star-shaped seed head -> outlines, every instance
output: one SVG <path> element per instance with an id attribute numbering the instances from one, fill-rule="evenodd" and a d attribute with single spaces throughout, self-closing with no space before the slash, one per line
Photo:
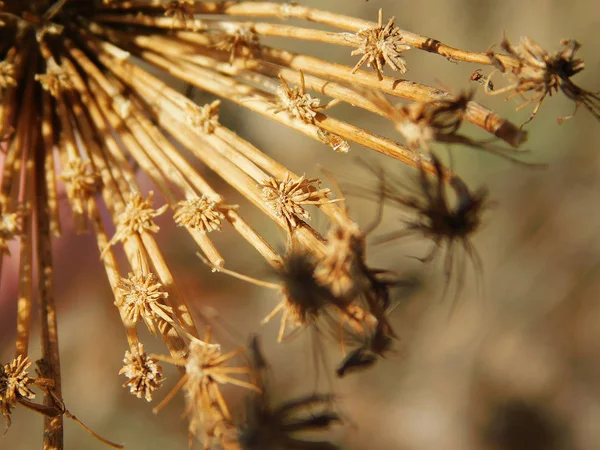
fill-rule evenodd
<path id="1" fill-rule="evenodd" d="M 26 357 L 20 355 L 9 363 L 4 365 L 0 365 L 0 410 L 10 426 L 10 415 L 13 408 L 21 398 L 29 400 L 35 398 L 35 393 L 30 390 L 28 385 L 35 381 L 28 376 L 28 370 L 33 363 Z"/>
<path id="2" fill-rule="evenodd" d="M 118 242 L 124 241 L 131 236 L 137 233 L 151 232 L 156 233 L 160 229 L 153 220 L 153 218 L 162 214 L 168 208 L 167 204 L 156 210 L 152 208 L 152 202 L 153 192 L 150 191 L 147 200 L 143 199 L 140 193 L 134 193 L 130 198 L 124 210 L 119 216 L 117 220 L 116 232 L 104 251 L 106 252 L 108 248 Z"/>
<path id="3" fill-rule="evenodd" d="M 178 226 L 185 226 L 199 231 L 202 233 L 208 233 L 214 231 L 220 231 L 222 226 L 222 221 L 226 218 L 221 210 L 232 209 L 238 207 L 234 205 L 221 205 L 210 199 L 205 196 L 201 196 L 181 201 L 177 204 L 176 211 L 174 215 L 174 219 Z"/>
<path id="4" fill-rule="evenodd" d="M 143 320 L 151 333 L 156 333 L 155 323 L 162 321 L 170 322 L 173 311 L 171 307 L 160 302 L 168 297 L 168 293 L 164 291 L 162 285 L 152 273 L 142 274 L 129 273 L 128 279 L 122 277 L 117 287 L 119 292 L 119 299 L 116 303 L 124 313 L 126 321 L 132 326 Z"/>
<path id="5" fill-rule="evenodd" d="M 50 59 L 48 63 L 46 73 L 44 74 L 35 74 L 35 80 L 39 81 L 43 89 L 49 92 L 53 97 L 57 97 L 62 91 L 71 87 L 68 76 L 63 70 L 61 66 L 56 63 L 53 59 Z"/>
<path id="6" fill-rule="evenodd" d="M 382 23 L 382 12 L 380 9 L 379 14 L 378 26 L 366 28 L 359 31 L 348 39 L 358 45 L 358 48 L 351 52 L 351 56 L 363 54 L 362 57 L 352 70 L 353 74 L 364 64 L 374 69 L 380 81 L 383 79 L 383 69 L 387 63 L 393 70 L 402 73 L 407 72 L 406 62 L 400 53 L 410 49 L 409 45 L 402 43 L 402 35 L 400 29 L 394 26 L 395 17 L 392 17 L 384 27 Z"/>
<path id="7" fill-rule="evenodd" d="M 216 100 L 211 103 L 200 106 L 189 104 L 186 105 L 186 123 L 192 127 L 201 129 L 206 134 L 212 134 L 217 126 L 219 125 L 219 109 L 221 102 L 220 100 Z"/>
<path id="8" fill-rule="evenodd" d="M 15 73 L 15 68 L 13 64 L 6 61 L 0 61 L 0 88 L 4 89 L 8 87 L 16 86 L 16 81 L 14 77 Z"/>
<path id="9" fill-rule="evenodd" d="M 156 360 L 148 356 L 144 350 L 143 344 L 138 343 L 136 347 L 126 351 L 123 361 L 126 364 L 120 369 L 119 374 L 125 375 L 129 380 L 122 387 L 129 387 L 130 393 L 138 398 L 144 397 L 149 403 L 152 399 L 152 395 L 154 391 L 158 389 L 165 378 L 162 376 L 162 367 L 158 365 Z"/>
<path id="10" fill-rule="evenodd" d="M 68 161 L 63 170 L 60 176 L 67 186 L 67 194 L 73 201 L 73 206 L 75 211 L 81 215 L 84 211 L 85 201 L 99 189 L 100 185 L 100 177 L 93 169 L 91 161 L 84 161 L 79 158 L 75 158 Z"/>
<path id="11" fill-rule="evenodd" d="M 277 217 L 283 218 L 291 231 L 298 226 L 298 218 L 309 221 L 311 217 L 308 211 L 304 209 L 303 205 L 313 204 L 318 205 L 333 202 L 328 197 L 330 193 L 330 189 L 325 188 L 323 189 L 319 188 L 320 180 L 316 179 L 307 179 L 303 176 L 294 180 L 288 172 L 282 182 L 274 178 L 270 178 L 260 185 L 262 189 L 262 196 L 264 200 Z"/>

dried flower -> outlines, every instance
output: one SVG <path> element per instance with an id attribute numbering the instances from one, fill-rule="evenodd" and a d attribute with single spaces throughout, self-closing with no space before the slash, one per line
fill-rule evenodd
<path id="1" fill-rule="evenodd" d="M 220 100 L 216 100 L 211 103 L 199 107 L 195 105 L 187 104 L 186 107 L 187 108 L 186 121 L 189 125 L 195 128 L 200 128 L 206 134 L 212 134 L 217 126 L 219 125 L 219 109 L 221 102 Z"/>
<path id="2" fill-rule="evenodd" d="M 17 403 L 19 399 L 33 399 L 36 395 L 27 386 L 35 381 L 27 375 L 28 370 L 33 363 L 26 357 L 20 355 L 5 366 L 0 365 L 0 409 L 9 426 L 11 422 L 10 416 L 12 409 Z"/>
<path id="3" fill-rule="evenodd" d="M 300 70 L 300 75 L 301 83 L 300 87 L 291 88 L 280 74 L 281 85 L 277 89 L 276 94 L 278 99 L 279 107 L 274 112 L 275 114 L 282 111 L 286 111 L 295 117 L 306 123 L 313 123 L 318 110 L 322 108 L 318 98 L 314 98 L 306 92 L 304 74 Z"/>
<path id="4" fill-rule="evenodd" d="M 457 205 L 453 206 L 448 202 L 443 176 L 443 167 L 439 158 L 432 154 L 432 159 L 437 175 L 437 180 L 433 183 L 422 169 L 420 173 L 420 186 L 422 193 L 422 198 L 408 196 L 403 193 L 404 188 L 400 181 L 395 187 L 392 181 L 385 186 L 384 198 L 402 208 L 411 210 L 417 215 L 417 219 L 407 221 L 407 228 L 381 237 L 377 241 L 386 242 L 403 237 L 417 232 L 432 240 L 434 244 L 431 251 L 420 260 L 427 262 L 433 260 L 440 248 L 445 247 L 444 270 L 446 281 L 445 289 L 448 288 L 452 274 L 458 269 L 456 292 L 452 307 L 463 286 L 464 280 L 464 267 L 455 267 L 455 257 L 454 252 L 457 245 L 461 247 L 473 264 L 478 277 L 483 267 L 478 253 L 471 243 L 471 238 L 481 225 L 481 217 L 484 210 L 489 206 L 488 199 L 488 189 L 482 188 L 473 193 L 459 177 L 453 177 L 449 183 L 456 196 Z"/>
<path id="5" fill-rule="evenodd" d="M 155 233 L 159 231 L 159 227 L 154 223 L 153 218 L 162 214 L 167 209 L 168 205 L 163 206 L 156 211 L 151 207 L 153 192 L 150 191 L 146 200 L 143 199 L 140 193 L 133 193 L 123 212 L 119 216 L 117 220 L 116 232 L 106 248 L 120 241 L 124 241 L 129 237 L 137 233 L 140 234 L 144 232 L 151 232 Z"/>
<path id="6" fill-rule="evenodd" d="M 226 217 L 221 210 L 234 209 L 238 207 L 235 205 L 222 205 L 204 196 L 185 200 L 178 203 L 174 217 L 175 222 L 180 226 L 186 226 L 204 233 L 221 230 L 222 222 Z"/>
<path id="7" fill-rule="evenodd" d="M 5 254 L 10 256 L 10 251 L 8 246 L 8 242 L 18 236 L 21 232 L 21 221 L 23 213 L 20 211 L 15 213 L 1 212 L 0 215 L 0 257 Z"/>
<path id="8" fill-rule="evenodd" d="M 130 393 L 134 395 L 138 398 L 144 397 L 148 402 L 152 401 L 152 395 L 160 386 L 164 379 L 161 366 L 158 365 L 156 360 L 148 356 L 144 350 L 143 344 L 138 343 L 136 347 L 126 351 L 123 361 L 125 364 L 118 373 L 126 376 L 128 380 L 122 387 L 129 387 Z"/>
<path id="9" fill-rule="evenodd" d="M 0 88 L 3 89 L 16 86 L 16 81 L 14 77 L 15 73 L 15 69 L 14 64 L 7 61 L 0 61 Z"/>
<path id="10" fill-rule="evenodd" d="M 168 298 L 168 293 L 163 291 L 161 283 L 157 281 L 156 277 L 153 273 L 143 274 L 139 274 L 129 273 L 128 278 L 122 278 L 118 286 L 119 294 L 119 298 L 115 304 L 120 307 L 124 314 L 128 323 L 133 326 L 142 319 L 150 331 L 155 334 L 156 333 L 155 322 L 165 321 L 171 323 L 173 311 L 172 308 L 161 303 L 161 300 Z"/>
<path id="11" fill-rule="evenodd" d="M 192 21 L 192 29 L 196 31 L 196 26 L 193 7 L 194 7 L 194 0 L 176 0 L 166 3 L 168 4 L 163 5 L 165 10 L 164 14 L 166 17 L 173 16 L 172 27 L 175 27 L 176 23 L 179 22 L 183 24 L 184 28 L 188 29 L 188 21 Z"/>
<path id="12" fill-rule="evenodd" d="M 61 67 L 52 58 L 48 64 L 45 74 L 35 74 L 35 80 L 39 81 L 43 89 L 51 93 L 52 97 L 56 97 L 65 89 L 69 89 L 70 85 L 68 77 Z"/>
<path id="13" fill-rule="evenodd" d="M 512 91 L 507 100 L 526 94 L 533 94 L 517 108 L 519 110 L 531 104 L 535 104 L 532 114 L 522 125 L 529 123 L 535 116 L 545 98 L 560 90 L 570 99 L 576 103 L 576 110 L 581 104 L 592 113 L 595 118 L 600 120 L 600 94 L 591 92 L 579 87 L 572 82 L 571 78 L 585 68 L 583 59 L 574 57 L 582 44 L 574 40 L 563 40 L 559 43 L 566 48 L 560 51 L 549 53 L 528 37 L 522 37 L 520 43 L 514 47 L 505 37 L 500 45 L 514 60 L 510 60 L 510 65 L 506 65 L 491 51 L 490 56 L 499 70 L 507 74 L 510 81 L 510 85 L 492 92 L 488 89 L 488 93 L 496 95 Z M 559 122 L 567 119 L 562 117 Z"/>
<path id="14" fill-rule="evenodd" d="M 186 415 L 188 416 L 190 437 L 196 436 L 198 428 L 202 428 L 205 442 L 211 442 L 213 437 L 219 437 L 223 435 L 222 429 L 231 419 L 231 415 L 218 385 L 227 383 L 253 390 L 259 389 L 251 383 L 232 377 L 231 374 L 247 373 L 250 369 L 242 367 L 230 367 L 226 365 L 228 361 L 243 351 L 243 348 L 223 355 L 219 345 L 211 344 L 211 330 L 207 329 L 204 341 L 194 338 L 189 343 L 187 355 L 183 358 L 175 358 L 168 356 L 156 356 L 157 359 L 177 365 L 185 368 L 185 374 L 170 394 L 166 398 L 167 402 L 179 389 L 184 388 L 186 396 Z M 155 408 L 155 412 L 165 405 L 165 401 Z"/>
<path id="15" fill-rule="evenodd" d="M 262 195 L 264 200 L 277 217 L 283 218 L 291 231 L 298 226 L 297 218 L 304 220 L 310 220 L 311 216 L 304 208 L 303 205 L 311 204 L 316 205 L 320 205 L 336 201 L 329 199 L 330 190 L 327 188 L 319 189 L 320 180 L 316 179 L 306 179 L 304 175 L 296 180 L 292 179 L 291 175 L 288 173 L 282 182 L 271 177 L 262 184 L 261 183 Z"/>
<path id="16" fill-rule="evenodd" d="M 66 183 L 68 196 L 72 199 L 75 212 L 82 214 L 84 210 L 85 201 L 92 195 L 96 193 L 100 186 L 100 176 L 95 172 L 90 160 L 84 161 L 79 158 L 75 158 L 68 161 L 62 171 L 60 178 Z"/>
<path id="17" fill-rule="evenodd" d="M 383 69 L 387 63 L 393 70 L 402 73 L 407 72 L 406 62 L 401 55 L 401 52 L 408 50 L 412 47 L 402 42 L 402 32 L 394 25 L 395 17 L 392 17 L 385 26 L 383 26 L 382 17 L 382 11 L 380 8 L 378 19 L 378 27 L 364 28 L 348 39 L 358 45 L 357 49 L 351 52 L 352 56 L 363 54 L 362 57 L 352 70 L 352 74 L 359 70 L 365 63 L 375 71 L 380 81 L 383 79 Z"/>
<path id="18" fill-rule="evenodd" d="M 230 56 L 229 61 L 231 64 L 236 56 L 241 56 L 247 58 L 251 58 L 258 53 L 261 47 L 259 38 L 258 36 L 252 27 L 244 26 L 235 26 L 229 33 L 219 35 L 219 41 L 214 45 L 216 49 L 229 53 Z"/>

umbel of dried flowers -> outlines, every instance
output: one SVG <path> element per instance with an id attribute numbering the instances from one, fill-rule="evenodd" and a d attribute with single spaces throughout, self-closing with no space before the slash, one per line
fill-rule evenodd
<path id="1" fill-rule="evenodd" d="M 261 115 L 343 154 L 357 144 L 418 169 L 422 180 L 425 201 L 408 201 L 413 225 L 436 244 L 461 242 L 466 246 L 477 225 L 461 235 L 447 232 L 471 193 L 462 180 L 429 154 L 437 143 L 464 143 L 467 138 L 457 132 L 467 121 L 507 144 L 506 153 L 524 143 L 527 132 L 464 95 L 456 96 L 432 86 L 392 79 L 393 72 L 410 73 L 405 54 L 411 54 L 410 64 L 418 64 L 418 51 L 428 51 L 453 61 L 490 66 L 507 74 L 510 84 L 503 92 L 530 93 L 536 110 L 547 95 L 560 91 L 598 117 L 598 96 L 575 85 L 570 79 L 584 67 L 575 54 L 580 44 L 569 40 L 561 53 L 548 53 L 526 38 L 518 47 L 503 42 L 504 53 L 478 53 L 456 49 L 436 40 L 401 29 L 394 18 L 374 22 L 286 2 L 118 0 L 6 0 L 0 3 L 0 147 L 3 153 L 0 188 L 0 263 L 18 256 L 8 248 L 19 246 L 19 284 L 14 361 L 0 366 L 0 407 L 9 424 L 12 410 L 20 404 L 44 414 L 44 448 L 63 449 L 63 416 L 71 417 L 62 398 L 56 302 L 53 287 L 54 272 L 52 242 L 61 236 L 60 196 L 63 188 L 77 232 L 93 233 L 128 345 L 122 371 L 131 394 L 150 401 L 165 379 L 157 360 L 179 367 L 182 376 L 162 404 L 182 388 L 186 394 L 190 436 L 236 448 L 242 445 L 220 384 L 231 384 L 254 392 L 261 391 L 261 381 L 252 380 L 253 369 L 231 361 L 242 351 L 225 352 L 206 335 L 202 340 L 188 303 L 155 239 L 170 207 L 173 221 L 188 234 L 212 269 L 249 279 L 224 267 L 226 263 L 212 237 L 217 229 L 259 255 L 280 275 L 281 283 L 257 282 L 281 294 L 267 320 L 282 309 L 284 314 L 278 339 L 283 340 L 286 324 L 296 328 L 316 326 L 324 315 L 365 345 L 337 371 L 368 366 L 386 353 L 395 334 L 386 317 L 391 287 L 397 284 L 366 264 L 365 236 L 340 204 L 318 179 L 296 174 L 219 121 L 219 104 L 227 101 Z M 264 37 L 351 47 L 352 67 L 264 44 Z M 336 117 L 334 106 L 344 103 L 391 120 L 388 138 Z M 283 230 L 285 246 L 271 246 L 244 218 L 254 206 Z M 41 354 L 36 356 L 42 377 L 29 378 L 31 319 L 34 314 L 41 316 Z M 217 98 L 200 106 L 164 81 L 163 72 Z M 207 170 L 247 198 L 251 206 L 236 208 L 212 185 Z M 138 330 L 141 322 L 165 343 L 167 355 L 146 355 Z M 314 213 L 325 217 L 331 230 L 324 238 L 307 223 Z M 258 400 L 260 414 L 298 412 L 292 404 L 272 410 L 262 393 Z M 160 194 L 155 201 L 137 182 L 138 171 L 146 173 Z M 463 194 L 456 208 L 450 207 L 444 196 L 443 182 Z M 30 384 L 42 388 L 45 404 L 34 403 Z M 394 202 L 389 186 L 382 185 L 375 197 Z M 328 396 L 302 398 L 302 404 L 324 404 Z M 338 418 L 332 414 L 319 414 L 324 428 Z M 479 224 L 480 208 L 474 208 L 470 223 Z M 309 418 L 302 418 L 303 429 L 318 425 Z M 118 263 L 115 252 L 123 250 L 126 262 Z M 281 21 L 291 18 L 305 21 L 293 26 Z M 391 98 L 404 100 L 403 106 L 392 106 Z M 311 27 L 313 23 L 331 28 L 329 32 Z M 491 149 L 469 140 L 471 147 Z M 252 432 L 271 432 L 260 426 Z M 317 291 L 319 303 L 310 302 Z M 291 270 L 298 261 L 302 270 Z"/>

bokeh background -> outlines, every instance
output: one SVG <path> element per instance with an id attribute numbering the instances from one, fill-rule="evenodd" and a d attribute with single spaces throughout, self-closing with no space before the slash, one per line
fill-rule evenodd
<path id="1" fill-rule="evenodd" d="M 495 202 L 474 242 L 484 261 L 483 296 L 475 288 L 473 270 L 466 265 L 468 283 L 453 314 L 449 316 L 449 302 L 440 298 L 444 282 L 439 263 L 424 267 L 413 258 L 428 249 L 417 241 L 369 248 L 369 263 L 417 278 L 421 283 L 416 292 L 396 292 L 392 321 L 399 336 L 395 353 L 371 370 L 331 382 L 323 368 L 315 369 L 314 350 L 329 353 L 330 373 L 339 359 L 338 349 L 329 337 L 308 334 L 289 343 L 275 344 L 277 322 L 260 328 L 259 321 L 277 302 L 274 293 L 213 273 L 196 258 L 194 243 L 165 216 L 160 218 L 158 240 L 179 284 L 193 304 L 196 314 L 209 317 L 217 338 L 226 349 L 243 345 L 250 332 L 260 332 L 273 371 L 275 396 L 283 398 L 320 389 L 334 390 L 347 425 L 332 434 L 347 449 L 595 449 L 600 435 L 600 126 L 582 107 L 574 119 L 557 126 L 556 118 L 572 113 L 573 104 L 560 96 L 547 99 L 529 128 L 526 160 L 550 163 L 547 171 L 520 167 L 493 156 L 465 148 L 452 148 L 454 169 L 472 186 L 487 185 Z M 65 236 L 55 243 L 56 281 L 65 400 L 69 409 L 97 432 L 132 449 L 187 449 L 187 422 L 180 417 L 184 407 L 181 394 L 156 417 L 146 403 L 127 394 L 118 375 L 126 342 L 93 238 L 76 235 L 66 229 Z M 375 20 L 381 7 L 385 18 L 396 15 L 396 25 L 460 48 L 485 51 L 506 36 L 513 42 L 526 34 L 548 50 L 558 49 L 561 38 L 574 38 L 584 44 L 578 55 L 586 60 L 586 70 L 574 80 L 587 89 L 600 90 L 600 4 L 594 0 L 413 1 L 303 0 L 303 4 Z M 341 181 L 351 177 L 367 185 L 376 183 L 356 157 L 379 163 L 398 175 L 413 180 L 416 173 L 354 144 L 349 155 L 343 155 L 226 102 L 221 111 L 222 122 L 296 172 L 320 177 L 318 166 L 332 168 Z M 406 54 L 409 79 L 456 91 L 469 87 L 468 78 L 477 66 L 451 63 L 438 56 L 412 50 Z M 17 260 L 4 264 L 0 297 L 0 351 L 4 362 L 13 353 Z M 261 278 L 269 278 L 269 268 L 227 228 L 215 239 L 230 268 Z M 17 407 L 9 433 L 0 438 L 0 449 L 33 449 L 41 446 L 42 417 Z M 214 179 L 230 202 L 240 203 L 252 224 L 282 250 L 282 235 L 231 189 Z M 269 42 L 338 62 L 354 65 L 349 49 L 273 40 Z M 351 107 L 338 107 L 336 115 L 368 129 L 393 137 L 390 125 Z M 528 118 L 530 109 L 514 113 L 515 104 L 478 92 L 478 101 L 518 123 Z M 104 447 L 67 420 L 65 448 L 100 449 Z M 370 223 L 376 205 L 349 197 L 350 213 L 363 225 Z M 388 208 L 376 235 L 400 226 L 398 212 Z M 176 382 L 177 372 L 168 368 L 166 385 L 155 397 L 161 399 Z M 239 390 L 225 388 L 234 411 L 241 412 Z M 327 222 L 315 213 L 314 225 L 324 231 Z M 196 101 L 203 103 L 211 98 L 196 92 Z M 478 130 L 466 127 L 467 134 L 478 136 Z M 435 149 L 446 158 L 445 147 Z M 68 223 L 66 203 L 62 218 Z"/>

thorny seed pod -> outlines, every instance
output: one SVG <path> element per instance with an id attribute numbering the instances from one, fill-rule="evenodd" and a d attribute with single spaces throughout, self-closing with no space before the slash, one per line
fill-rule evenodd
<path id="1" fill-rule="evenodd" d="M 258 344 L 258 338 L 254 336 L 250 346 L 251 358 L 254 363 L 254 374 L 261 391 L 257 393 L 252 393 L 246 403 L 246 415 L 245 422 L 239 426 L 237 440 L 243 450 L 282 450 L 293 449 L 320 450 L 337 450 L 340 446 L 328 441 L 315 441 L 302 438 L 302 433 L 326 430 L 336 423 L 342 422 L 340 416 L 331 410 L 331 404 L 334 399 L 332 395 L 314 394 L 286 401 L 277 406 L 272 406 L 270 388 L 267 379 L 268 366 Z"/>
<path id="2" fill-rule="evenodd" d="M 352 69 L 352 73 L 357 72 L 360 68 L 365 63 L 375 71 L 379 80 L 383 80 L 383 70 L 386 63 L 395 71 L 402 73 L 407 72 L 406 62 L 400 53 L 409 49 L 412 47 L 402 42 L 403 39 L 400 30 L 394 25 L 395 17 L 392 17 L 384 27 L 382 20 L 382 9 L 379 10 L 377 27 L 371 27 L 360 30 L 354 35 L 350 35 L 347 39 L 359 47 L 351 53 L 352 56 L 363 54 L 362 58 L 359 61 Z"/>
<path id="3" fill-rule="evenodd" d="M 600 93 L 593 93 L 578 86 L 570 79 L 584 69 L 583 59 L 574 57 L 582 44 L 574 40 L 562 40 L 560 43 L 565 49 L 553 53 L 549 53 L 528 37 L 522 37 L 520 43 L 514 46 L 505 37 L 500 45 L 513 59 L 504 62 L 493 52 L 489 52 L 490 57 L 498 69 L 507 75 L 509 79 L 509 85 L 493 92 L 487 87 L 486 91 L 490 94 L 497 95 L 511 92 L 505 100 L 532 94 L 516 109 L 519 110 L 531 104 L 535 105 L 532 114 L 523 124 L 524 125 L 533 120 L 545 98 L 560 90 L 567 97 L 575 102 L 575 111 L 571 116 L 559 118 L 559 123 L 573 116 L 580 105 L 584 106 L 596 119 L 600 120 Z M 492 77 L 493 73 L 489 75 L 488 80 Z"/>

